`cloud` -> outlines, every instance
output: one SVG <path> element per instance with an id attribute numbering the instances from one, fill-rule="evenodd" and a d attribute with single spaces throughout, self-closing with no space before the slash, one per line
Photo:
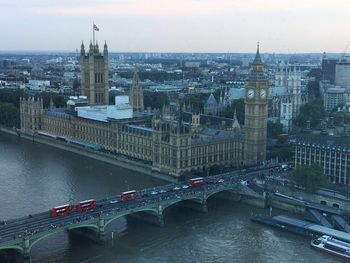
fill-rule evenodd
<path id="1" fill-rule="evenodd" d="M 70 1 L 64 0 L 52 3 L 52 1 L 37 1 L 30 5 L 24 4 L 23 8 L 28 9 L 38 14 L 44 14 L 48 15 L 52 14 L 69 15 L 84 15 L 88 16 L 95 15 L 147 15 L 152 16 L 156 15 L 161 16 L 207 15 L 222 13 L 222 15 L 233 14 L 239 12 L 280 12 L 305 9 L 313 10 L 326 9 L 330 11 L 338 9 L 350 8 L 350 1 L 344 0 L 334 0 L 331 2 L 327 0 L 310 0 L 306 1 L 298 0 L 291 1 L 271 0 L 244 0 L 179 0 L 175 1 L 171 0 L 104 0 L 95 1 L 89 0 L 84 1 L 80 0 Z M 19 7 L 15 4 L 19 0 L 6 4 L 9 7 Z"/>
<path id="2" fill-rule="evenodd" d="M 282 12 L 305 9 L 313 10 L 324 9 L 328 9 L 330 12 L 335 9 L 350 8 L 350 1 L 346 0 L 333 0 L 332 2 L 327 0 L 311 0 L 307 1 L 299 0 L 290 1 L 276 0 L 183 0 L 116 0 L 84 1 L 80 0 L 72 1 L 62 0 L 64 1 L 57 1 L 52 4 L 45 1 L 40 1 L 29 8 L 34 12 L 42 14 L 79 15 L 103 15 L 107 16 L 116 15 L 147 15 L 152 16 L 156 15 L 165 16 L 201 15 L 222 14 L 233 14 L 239 12 Z"/>

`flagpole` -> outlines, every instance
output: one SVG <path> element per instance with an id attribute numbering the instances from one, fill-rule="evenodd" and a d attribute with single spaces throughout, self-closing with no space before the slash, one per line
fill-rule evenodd
<path id="1" fill-rule="evenodd" d="M 95 47 L 95 34 L 94 25 L 94 21 L 93 23 L 93 44 Z"/>

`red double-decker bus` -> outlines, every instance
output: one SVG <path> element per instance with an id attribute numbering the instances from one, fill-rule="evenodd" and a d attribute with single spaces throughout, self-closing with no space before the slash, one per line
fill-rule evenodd
<path id="1" fill-rule="evenodd" d="M 70 214 L 72 210 L 72 206 L 69 204 L 65 204 L 67 205 L 63 205 L 55 207 L 50 210 L 50 214 L 52 217 L 61 216 L 69 215 Z"/>
<path id="2" fill-rule="evenodd" d="M 197 178 L 189 179 L 188 184 L 190 187 L 201 186 L 207 185 L 206 184 L 206 182 L 205 182 L 203 177 L 199 177 Z"/>
<path id="3" fill-rule="evenodd" d="M 122 192 L 120 196 L 120 199 L 123 201 L 131 201 L 135 200 L 139 198 L 139 194 L 134 190 L 129 191 L 123 192 Z"/>
<path id="4" fill-rule="evenodd" d="M 77 203 L 76 208 L 76 209 L 78 212 L 82 212 L 90 210 L 96 208 L 96 201 L 94 199 L 90 199 L 90 200 L 81 201 Z"/>

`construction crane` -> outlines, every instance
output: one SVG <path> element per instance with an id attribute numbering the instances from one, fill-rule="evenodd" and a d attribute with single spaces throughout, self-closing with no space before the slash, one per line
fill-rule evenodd
<path id="1" fill-rule="evenodd" d="M 341 58 L 344 58 L 346 54 L 348 48 L 350 44 L 350 39 L 347 43 L 347 44 Z"/>

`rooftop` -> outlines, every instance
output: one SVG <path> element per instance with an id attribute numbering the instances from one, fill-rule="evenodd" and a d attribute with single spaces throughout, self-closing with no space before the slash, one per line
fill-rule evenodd
<path id="1" fill-rule="evenodd" d="M 328 135 L 317 134 L 301 133 L 303 134 L 296 135 L 291 138 L 290 141 L 293 144 L 300 144 L 309 146 L 314 147 L 326 148 L 341 151 L 341 150 L 345 151 L 350 151 L 350 140 L 343 137 L 340 137 Z"/>

